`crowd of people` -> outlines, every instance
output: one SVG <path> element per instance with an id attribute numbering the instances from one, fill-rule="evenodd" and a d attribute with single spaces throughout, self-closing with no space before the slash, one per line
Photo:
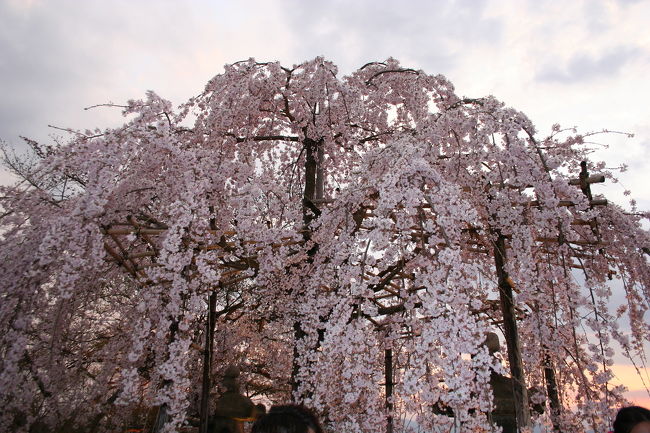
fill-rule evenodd
<path id="1" fill-rule="evenodd" d="M 259 418 L 253 425 L 251 433 L 324 433 L 314 412 L 302 405 L 282 405 L 272 407 L 269 412 Z M 629 406 L 619 410 L 613 424 L 613 428 L 612 433 L 650 433 L 650 410 L 639 406 Z"/>

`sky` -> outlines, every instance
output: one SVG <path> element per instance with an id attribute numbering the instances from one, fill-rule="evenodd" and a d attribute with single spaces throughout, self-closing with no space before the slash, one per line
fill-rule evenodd
<path id="1" fill-rule="evenodd" d="M 449 77 L 460 96 L 475 97 L 491 95 L 529 115 L 543 137 L 554 123 L 586 132 L 606 129 L 636 134 L 631 138 L 620 134 L 596 135 L 594 159 L 606 161 L 608 167 L 628 166 L 617 184 L 598 184 L 592 190 L 623 206 L 628 206 L 627 189 L 643 211 L 650 211 L 650 190 L 646 176 L 650 171 L 650 123 L 648 106 L 650 99 L 650 0 L 438 0 L 420 1 L 354 0 L 180 1 L 116 0 L 0 0 L 0 140 L 21 151 L 21 135 L 46 143 L 66 136 L 48 125 L 81 130 L 116 126 L 123 122 L 118 109 L 84 107 L 111 102 L 117 104 L 142 97 L 149 88 L 176 105 L 201 92 L 209 79 L 223 70 L 223 65 L 252 57 L 260 61 L 279 61 L 288 66 L 322 55 L 337 64 L 342 76 L 369 62 L 394 57 L 405 66 Z M 628 397 L 650 407 L 650 398 L 630 373 L 631 366 L 617 364 L 621 379 L 632 389 Z M 7 172 L 0 170 L 0 185 L 13 181 Z"/>

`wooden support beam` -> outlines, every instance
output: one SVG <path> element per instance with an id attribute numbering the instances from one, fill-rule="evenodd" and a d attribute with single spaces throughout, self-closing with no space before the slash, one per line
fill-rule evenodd
<path id="1" fill-rule="evenodd" d="M 137 273 L 135 269 L 131 265 L 131 264 L 125 261 L 123 256 L 117 252 L 105 241 L 104 243 L 104 247 L 106 251 L 112 258 L 116 262 L 124 267 L 133 277 L 137 278 Z"/>
<path id="2" fill-rule="evenodd" d="M 584 179 L 584 180 L 587 184 L 600 183 L 604 183 L 605 181 L 605 176 L 601 174 L 593 174 L 595 175 L 591 175 Z M 574 179 L 576 178 L 568 180 L 570 185 L 578 186 L 582 185 L 583 179 Z"/>
<path id="3" fill-rule="evenodd" d="M 580 226 L 591 226 L 595 224 L 593 221 L 589 221 L 578 219 L 576 219 L 571 222 L 571 225 Z"/>
<path id="4" fill-rule="evenodd" d="M 128 259 L 131 260 L 139 258 L 149 257 L 153 257 L 157 256 L 157 252 L 155 251 L 145 251 L 137 253 L 132 253 L 128 255 Z"/>
<path id="5" fill-rule="evenodd" d="M 567 262 L 567 263 L 554 262 L 547 260 L 540 260 L 536 263 L 548 264 L 549 265 L 556 266 L 560 267 L 567 266 L 570 268 L 575 269 L 584 270 L 584 267 L 578 264 L 571 263 Z"/>
<path id="6" fill-rule="evenodd" d="M 129 259 L 128 255 L 125 249 L 119 241 L 115 236 L 110 236 L 120 251 L 120 253 L 116 252 L 105 240 L 104 245 L 105 249 L 113 259 L 126 268 L 127 271 L 135 278 L 141 277 L 145 278 L 146 274 L 141 270 L 133 260 Z"/>
<path id="7" fill-rule="evenodd" d="M 565 240 L 562 242 L 583 246 L 591 246 L 600 248 L 609 244 L 595 241 L 573 240 Z M 555 238 L 539 237 L 534 240 L 543 243 L 560 243 L 560 238 Z"/>
<path id="8" fill-rule="evenodd" d="M 127 219 L 136 230 L 138 235 L 152 250 L 157 252 L 158 248 L 149 235 L 139 232 L 142 226 L 138 223 L 136 219 L 129 215 Z M 156 227 L 159 228 L 167 228 L 166 227 Z"/>
<path id="9" fill-rule="evenodd" d="M 168 229 L 156 228 L 144 228 L 144 227 L 137 229 L 133 227 L 111 227 L 107 229 L 106 228 L 105 233 L 109 235 L 126 235 L 133 234 L 137 232 L 144 234 L 151 235 L 159 235 L 165 233 Z"/>
<path id="10" fill-rule="evenodd" d="M 139 233 L 139 234 L 156 235 L 164 234 L 169 228 L 156 228 L 139 226 L 135 228 L 132 224 L 124 223 L 114 223 L 110 227 L 103 230 L 105 234 L 112 235 L 125 235 Z M 223 231 L 210 229 L 205 231 L 206 234 L 216 235 L 231 236 L 237 235 L 237 231 Z"/>
<path id="11" fill-rule="evenodd" d="M 378 310 L 378 315 L 389 315 L 398 313 L 406 311 L 406 306 L 402 303 L 396 305 L 379 307 Z M 414 304 L 414 308 L 418 308 L 423 306 L 421 302 L 418 302 Z"/>
<path id="12" fill-rule="evenodd" d="M 609 202 L 605 199 L 593 199 L 588 203 L 592 206 L 606 206 Z M 560 200 L 558 206 L 561 207 L 571 207 L 576 205 L 576 203 L 572 201 L 568 200 Z M 541 203 L 537 200 L 533 200 L 527 203 L 524 203 L 524 205 L 534 207 L 539 207 Z"/>

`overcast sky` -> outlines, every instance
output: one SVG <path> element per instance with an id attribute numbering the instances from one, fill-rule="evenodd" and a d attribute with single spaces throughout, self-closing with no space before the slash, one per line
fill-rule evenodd
<path id="1" fill-rule="evenodd" d="M 650 170 L 650 29 L 650 1 L 616 0 L 541 0 L 337 1 L 333 0 L 201 1 L 0 0 L 0 139 L 19 148 L 21 135 L 47 142 L 55 131 L 46 125 L 84 129 L 119 125 L 119 111 L 107 109 L 82 110 L 87 106 L 142 97 L 148 88 L 177 105 L 201 91 L 211 77 L 221 72 L 224 64 L 252 57 L 262 61 L 278 60 L 288 66 L 322 55 L 337 64 L 343 75 L 370 61 L 396 57 L 406 66 L 449 77 L 460 95 L 475 97 L 492 95 L 529 115 L 543 136 L 554 122 L 586 131 L 606 129 L 636 133 L 635 137 L 601 136 L 597 141 L 611 146 L 596 153 L 612 167 L 627 163 L 630 169 L 621 176 L 622 185 L 597 186 L 593 189 L 624 205 L 623 189 L 631 189 L 642 210 L 650 210 L 650 189 L 646 178 Z M 0 184 L 9 182 L 8 176 L 0 171 Z"/>
<path id="2" fill-rule="evenodd" d="M 599 137 L 599 143 L 611 145 L 597 154 L 611 166 L 630 165 L 620 187 L 597 186 L 611 199 L 624 203 L 623 190 L 630 188 L 643 209 L 650 209 L 650 188 L 645 188 L 645 175 L 650 169 L 650 125 L 648 118 L 650 55 L 650 1 L 469 0 L 441 1 L 308 1 L 304 0 L 252 1 L 92 1 L 0 0 L 0 139 L 20 147 L 20 134 L 46 142 L 54 131 L 46 125 L 86 129 L 118 125 L 119 112 L 108 109 L 82 110 L 87 106 L 110 101 L 117 103 L 142 96 L 149 88 L 178 105 L 199 91 L 225 64 L 252 57 L 261 60 L 278 60 L 289 66 L 322 54 L 338 65 L 343 75 L 368 62 L 393 56 L 407 66 L 447 75 L 461 95 L 476 97 L 491 94 L 529 115 L 543 135 L 556 122 L 585 132 L 603 128 L 636 133 L 633 139 L 616 136 Z"/>

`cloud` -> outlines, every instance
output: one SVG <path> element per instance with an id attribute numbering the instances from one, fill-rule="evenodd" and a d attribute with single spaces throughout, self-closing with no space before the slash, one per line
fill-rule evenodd
<path id="1" fill-rule="evenodd" d="M 612 50 L 607 51 L 599 55 L 593 55 L 583 52 L 574 54 L 565 65 L 549 64 L 544 65 L 536 75 L 536 80 L 550 82 L 571 83 L 582 82 L 602 77 L 607 78 L 611 78 L 616 77 L 625 65 L 633 61 L 644 53 L 640 48 L 633 46 L 620 46 Z"/>
<path id="2" fill-rule="evenodd" d="M 632 4 L 639 3 L 644 0 L 616 0 L 616 2 L 624 5 L 628 5 Z"/>
<path id="3" fill-rule="evenodd" d="M 220 71 L 224 64 L 252 57 L 286 61 L 288 48 L 286 25 L 278 15 L 280 8 L 268 1 L 258 0 L 237 4 L 220 0 L 198 0 L 190 2 L 179 2 L 167 0 L 116 0 L 109 2 L 98 0 L 59 0 L 55 2 L 11 0 L 0 0 L 0 132 L 0 139 L 20 147 L 19 135 L 26 135 L 41 141 L 49 141 L 47 124 L 83 129 L 116 126 L 122 122 L 118 110 L 102 109 L 83 111 L 83 107 L 111 101 L 119 104 L 142 97 L 149 88 L 176 105 L 201 92 L 207 81 Z"/>
<path id="4" fill-rule="evenodd" d="M 120 119 L 119 112 L 103 110 L 82 111 L 83 107 L 111 100 L 121 104 L 129 99 L 141 97 L 150 88 L 177 104 L 199 91 L 211 75 L 188 77 L 202 70 L 208 56 L 216 57 L 217 47 L 208 45 L 214 34 L 213 11 L 207 7 L 201 10 L 178 3 L 145 1 L 138 2 L 116 1 L 108 3 L 89 0 L 82 2 L 61 0 L 56 2 L 0 2 L 0 92 L 0 139 L 19 145 L 18 135 L 26 135 L 41 140 L 48 140 L 48 124 L 77 128 L 114 126 Z M 218 73 L 210 63 L 211 74 Z"/>
<path id="5" fill-rule="evenodd" d="M 56 21 L 31 9 L 13 7 L 9 4 L 0 3 L 0 49 L 0 76 L 2 76 L 2 92 L 3 98 L 0 104 L 0 134 L 16 136 L 20 130 L 26 131 L 31 129 L 30 122 L 40 118 L 39 113 L 45 106 L 50 107 L 52 103 L 65 105 L 65 93 L 83 82 L 84 74 L 96 68 L 101 60 L 76 49 L 66 43 L 68 28 L 58 26 Z"/>
<path id="6" fill-rule="evenodd" d="M 338 0 L 326 2 L 306 2 L 294 0 L 282 1 L 283 14 L 289 19 L 288 25 L 295 36 L 292 40 L 293 52 L 305 59 L 321 54 L 335 61 L 344 73 L 350 72 L 368 61 L 383 60 L 392 55 L 403 63 L 418 63 L 435 72 L 453 69 L 462 49 L 469 45 L 496 44 L 500 38 L 502 25 L 498 19 L 485 16 L 486 1 L 454 0 L 443 0 L 428 2 L 409 2 L 397 4 L 387 0 L 367 0 L 351 2 Z"/>

